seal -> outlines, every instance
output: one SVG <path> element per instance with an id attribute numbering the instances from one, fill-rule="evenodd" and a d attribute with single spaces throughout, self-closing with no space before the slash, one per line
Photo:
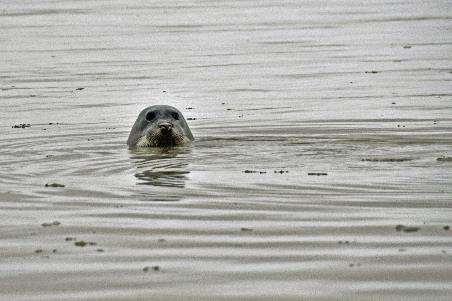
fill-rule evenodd
<path id="1" fill-rule="evenodd" d="M 163 147 L 180 146 L 195 140 L 181 112 L 172 106 L 164 105 L 155 105 L 146 108 L 140 112 L 140 113 L 132 128 L 127 141 L 128 147 Z"/>

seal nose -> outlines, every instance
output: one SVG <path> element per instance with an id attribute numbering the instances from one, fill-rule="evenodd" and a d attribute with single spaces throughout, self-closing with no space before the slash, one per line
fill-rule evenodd
<path id="1" fill-rule="evenodd" d="M 158 124 L 159 129 L 164 133 L 165 133 L 169 132 L 172 128 L 172 124 L 168 122 L 162 122 Z"/>

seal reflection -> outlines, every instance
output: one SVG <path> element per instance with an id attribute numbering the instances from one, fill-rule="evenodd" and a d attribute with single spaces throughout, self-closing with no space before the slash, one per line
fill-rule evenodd
<path id="1" fill-rule="evenodd" d="M 189 168 L 189 156 L 192 150 L 188 147 L 169 147 L 167 148 L 146 148 L 130 150 L 132 163 L 133 161 L 138 172 L 134 174 L 138 181 L 137 185 L 147 185 L 163 187 L 174 187 L 183 188 L 187 179 L 187 175 L 190 173 Z"/>

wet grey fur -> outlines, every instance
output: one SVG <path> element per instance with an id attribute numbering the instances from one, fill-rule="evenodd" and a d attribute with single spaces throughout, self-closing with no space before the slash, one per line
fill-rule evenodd
<path id="1" fill-rule="evenodd" d="M 172 106 L 164 105 L 157 105 L 148 107 L 141 111 L 130 132 L 127 143 L 130 147 L 162 147 L 183 145 L 194 140 L 194 138 L 181 112 Z M 163 136 L 162 137 L 160 129 L 166 126 L 171 128 L 170 133 Z M 149 118 L 150 116 L 154 116 L 155 113 L 155 118 Z M 175 116 L 179 117 L 176 120 Z"/>

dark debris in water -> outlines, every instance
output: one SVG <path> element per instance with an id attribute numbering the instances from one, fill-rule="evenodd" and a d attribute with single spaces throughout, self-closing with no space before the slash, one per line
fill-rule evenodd
<path id="1" fill-rule="evenodd" d="M 160 271 L 160 267 L 157 265 L 151 267 L 147 266 L 142 269 L 144 270 L 142 271 L 147 272 L 152 269 L 154 271 Z"/>
<path id="2" fill-rule="evenodd" d="M 416 232 L 420 230 L 420 227 L 412 226 L 407 226 L 399 224 L 400 225 L 396 225 L 395 229 L 400 232 L 401 231 L 409 233 L 412 232 Z"/>
<path id="3" fill-rule="evenodd" d="M 350 241 L 346 240 L 344 241 L 340 240 L 339 239 L 338 244 L 350 244 Z"/>
<path id="4" fill-rule="evenodd" d="M 268 172 L 264 171 L 250 170 L 244 170 L 243 173 L 254 173 L 265 174 Z"/>
<path id="5" fill-rule="evenodd" d="M 251 173 L 262 174 L 266 174 L 267 172 L 267 171 L 251 170 L 245 170 L 241 172 L 246 173 Z M 286 170 L 274 170 L 273 173 L 278 174 L 282 174 L 287 173 L 290 171 Z"/>
<path id="6" fill-rule="evenodd" d="M 250 228 L 249 228 L 242 227 L 240 230 L 243 232 L 250 232 L 254 230 Z"/>
<path id="7" fill-rule="evenodd" d="M 443 157 L 439 157 L 438 156 L 437 161 L 442 162 L 452 162 L 452 157 L 448 157 L 444 156 Z"/>
<path id="8" fill-rule="evenodd" d="M 446 225 L 442 228 L 447 231 L 450 230 L 450 226 L 448 225 Z"/>
<path id="9" fill-rule="evenodd" d="M 414 159 L 410 158 L 365 158 L 360 160 L 363 162 L 402 162 L 411 161 Z"/>
<path id="10" fill-rule="evenodd" d="M 87 245 L 87 243 L 85 241 L 81 240 L 82 241 L 78 241 L 74 242 L 75 247 L 76 246 L 83 247 Z"/>
<path id="11" fill-rule="evenodd" d="M 46 227 L 54 226 L 58 226 L 62 223 L 58 221 L 54 221 L 50 223 L 45 223 L 41 224 L 41 226 Z"/>
<path id="12" fill-rule="evenodd" d="M 308 172 L 308 176 L 327 176 L 328 174 L 329 173 L 319 172 Z"/>
<path id="13" fill-rule="evenodd" d="M 12 128 L 27 128 L 31 127 L 31 124 L 15 124 L 17 125 L 13 125 Z"/>
<path id="14" fill-rule="evenodd" d="M 65 185 L 56 183 L 47 184 L 49 183 L 45 184 L 45 187 L 65 187 Z"/>
<path id="15" fill-rule="evenodd" d="M 76 246 L 83 247 L 87 245 L 92 246 L 94 246 L 98 244 L 95 242 L 86 242 L 82 240 L 79 241 L 75 241 L 74 244 Z M 74 238 L 70 240 L 75 240 L 75 238 Z M 68 238 L 65 239 L 68 240 Z"/>

